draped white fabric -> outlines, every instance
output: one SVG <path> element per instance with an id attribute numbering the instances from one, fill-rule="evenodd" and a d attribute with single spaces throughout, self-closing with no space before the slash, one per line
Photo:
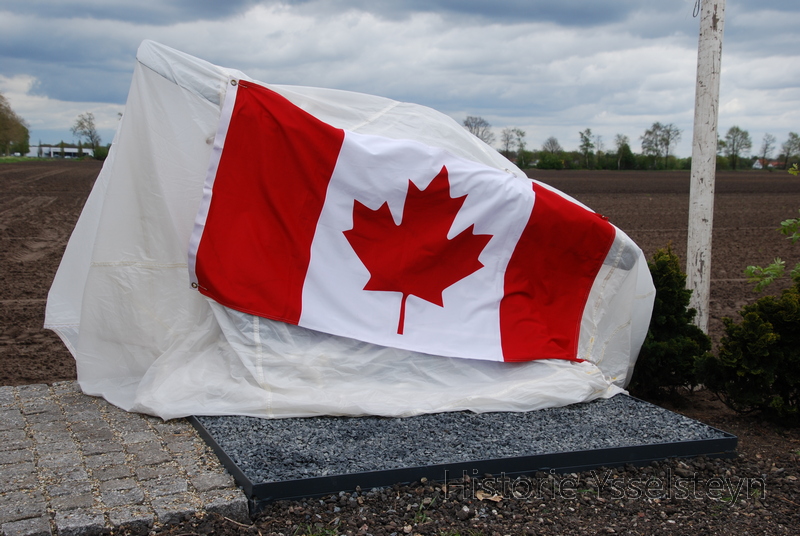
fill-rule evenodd
<path id="1" fill-rule="evenodd" d="M 126 109 L 108 157 L 71 238 L 48 297 L 45 326 L 57 332 L 76 359 L 79 383 L 86 394 L 101 396 L 119 407 L 168 419 L 190 415 L 246 415 L 262 417 L 369 414 L 395 416 L 444 411 L 524 411 L 611 396 L 624 389 L 647 329 L 655 295 L 643 253 L 620 230 L 592 291 L 582 320 L 578 363 L 556 360 L 504 363 L 440 357 L 376 346 L 235 312 L 207 300 L 189 286 L 187 252 L 209 162 L 224 95 L 231 79 L 248 78 L 238 71 L 218 67 L 147 40 L 140 46 Z M 468 133 L 457 122 L 429 108 L 372 96 L 333 90 L 263 84 L 325 122 L 352 131 L 423 142 L 468 159 L 506 170 L 522 181 L 529 180 L 512 163 Z"/>

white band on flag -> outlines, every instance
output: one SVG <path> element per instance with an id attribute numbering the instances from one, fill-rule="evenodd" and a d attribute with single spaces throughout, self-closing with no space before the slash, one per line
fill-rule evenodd
<path id="1" fill-rule="evenodd" d="M 188 265 L 190 281 L 194 288 L 199 284 L 196 275 L 196 259 L 197 251 L 203 232 L 211 200 L 214 183 L 223 148 L 231 118 L 238 90 L 239 81 L 233 78 L 227 85 L 217 130 L 214 140 L 210 161 L 204 184 L 203 195 L 190 239 L 188 253 Z"/>

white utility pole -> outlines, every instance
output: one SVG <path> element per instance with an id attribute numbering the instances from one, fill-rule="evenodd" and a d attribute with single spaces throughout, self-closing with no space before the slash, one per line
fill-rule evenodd
<path id="1" fill-rule="evenodd" d="M 695 322 L 704 332 L 708 333 L 710 295 L 711 251 L 717 145 L 717 134 L 722 42 L 724 23 L 725 0 L 702 0 L 698 57 L 691 174 L 687 253 L 687 287 L 692 290 L 690 306 L 697 310 Z"/>

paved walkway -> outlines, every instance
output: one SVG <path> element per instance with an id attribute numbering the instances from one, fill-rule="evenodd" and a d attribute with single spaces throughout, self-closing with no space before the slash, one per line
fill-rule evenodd
<path id="1" fill-rule="evenodd" d="M 177 522 L 196 513 L 215 512 L 238 521 L 247 521 L 247 499 L 190 424 L 184 420 L 169 421 L 125 412 L 101 399 L 83 395 L 76 382 L 62 382 L 52 385 L 0 386 L 0 531 L 4 536 L 63 535 L 91 535 L 106 532 L 111 528 L 124 527 L 136 533 L 145 534 L 158 525 Z"/>

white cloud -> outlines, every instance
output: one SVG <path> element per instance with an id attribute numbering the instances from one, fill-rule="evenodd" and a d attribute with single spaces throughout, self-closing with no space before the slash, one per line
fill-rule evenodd
<path id="1" fill-rule="evenodd" d="M 78 112 L 92 111 L 111 128 L 127 92 L 136 49 L 143 39 L 152 39 L 218 64 L 235 68 L 265 82 L 330 87 L 370 93 L 432 106 L 460 120 L 467 115 L 482 115 L 500 131 L 505 125 L 526 129 L 528 146 L 537 149 L 546 138 L 555 134 L 566 149 L 578 147 L 578 131 L 588 127 L 610 141 L 616 133 L 628 134 L 636 151 L 639 136 L 654 122 L 674 123 L 685 132 L 676 154 L 689 156 L 694 100 L 698 20 L 691 15 L 694 0 L 655 4 L 641 0 L 593 3 L 593 17 L 576 0 L 560 3 L 510 0 L 489 4 L 468 0 L 410 0 L 401 4 L 382 0 L 244 1 L 222 8 L 207 0 L 196 5 L 188 1 L 172 3 L 169 10 L 144 1 L 133 10 L 91 0 L 59 0 L 57 17 L 50 18 L 16 0 L 0 11 L 0 76 L 28 87 L 14 90 L 19 114 L 43 129 L 68 129 Z M 721 126 L 734 123 L 760 133 L 771 130 L 780 140 L 791 129 L 797 130 L 800 78 L 800 38 L 788 23 L 794 4 L 774 5 L 768 10 L 749 0 L 729 0 L 723 58 Z"/>
<path id="2" fill-rule="evenodd" d="M 0 93 L 4 94 L 13 110 L 27 122 L 32 133 L 39 131 L 47 131 L 59 136 L 59 140 L 51 139 L 42 139 L 43 143 L 55 143 L 61 140 L 72 141 L 70 130 L 79 114 L 89 112 L 94 113 L 96 126 L 105 144 L 110 142 L 117 127 L 118 117 L 125 107 L 118 104 L 73 102 L 62 101 L 35 94 L 39 81 L 29 75 L 19 75 L 11 77 L 0 75 Z M 32 136 L 31 144 L 39 143 L 37 139 Z"/>

